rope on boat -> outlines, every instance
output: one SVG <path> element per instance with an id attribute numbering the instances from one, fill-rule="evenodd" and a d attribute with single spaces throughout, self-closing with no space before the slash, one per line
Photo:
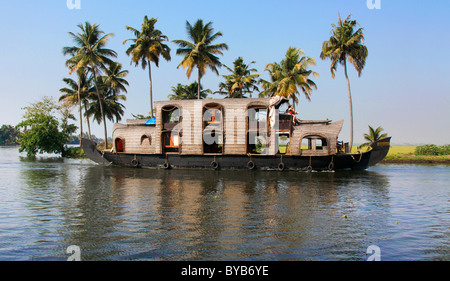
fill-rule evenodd
<path id="1" fill-rule="evenodd" d="M 170 164 L 168 162 L 168 155 L 166 152 L 165 159 L 166 157 L 165 162 L 163 165 L 164 170 L 165 169 L 169 169 L 170 168 Z"/>
<path id="2" fill-rule="evenodd" d="M 310 172 L 312 171 L 312 165 L 311 164 L 312 160 L 312 156 L 310 156 L 309 159 L 309 166 L 307 167 L 307 171 Z"/>
<path id="3" fill-rule="evenodd" d="M 219 165 L 216 160 L 216 156 L 214 155 L 213 163 L 212 161 L 210 165 L 211 165 L 211 166 L 214 170 L 218 169 Z"/>
<path id="4" fill-rule="evenodd" d="M 134 154 L 134 159 L 132 159 L 131 164 L 132 166 L 137 167 L 138 167 L 140 163 L 139 162 L 136 158 L 136 154 Z"/>
<path id="5" fill-rule="evenodd" d="M 334 169 L 334 164 L 333 160 L 334 156 L 332 155 L 331 161 L 328 166 L 328 170 L 331 171 L 335 170 Z"/>
<path id="6" fill-rule="evenodd" d="M 281 160 L 279 164 L 278 165 L 278 169 L 279 171 L 283 171 L 285 167 L 285 166 L 283 162 L 283 161 L 282 157 L 283 159 L 283 154 L 281 154 Z"/>
<path id="7" fill-rule="evenodd" d="M 362 157 L 362 152 L 358 150 L 357 151 L 360 155 L 359 160 L 356 160 L 352 154 L 351 156 L 356 163 L 359 163 L 361 161 Z"/>

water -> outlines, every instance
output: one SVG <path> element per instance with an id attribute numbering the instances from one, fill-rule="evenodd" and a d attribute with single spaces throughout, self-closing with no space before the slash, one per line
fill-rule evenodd
<path id="1" fill-rule="evenodd" d="M 70 245 L 79 245 L 81 260 L 266 260 L 274 261 L 283 260 L 367 260 L 373 253 L 366 250 L 372 245 L 379 247 L 378 257 L 382 260 L 450 260 L 450 167 L 443 165 L 434 166 L 414 165 L 379 165 L 367 171 L 321 172 L 307 173 L 303 172 L 164 170 L 137 169 L 99 166 L 88 160 L 64 159 L 47 155 L 36 160 L 28 160 L 15 148 L 0 147 L 0 260 L 66 260 L 71 256 L 65 252 Z"/>

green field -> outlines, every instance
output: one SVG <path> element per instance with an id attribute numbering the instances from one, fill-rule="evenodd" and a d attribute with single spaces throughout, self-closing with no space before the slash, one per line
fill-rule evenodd
<path id="1" fill-rule="evenodd" d="M 389 150 L 388 156 L 391 156 L 399 154 L 414 154 L 414 153 L 416 146 L 391 146 Z"/>
<path id="2" fill-rule="evenodd" d="M 389 152 L 384 161 L 384 162 L 388 162 L 394 163 L 398 162 L 413 163 L 450 163 L 450 155 L 441 155 L 437 156 L 423 155 L 415 155 L 416 146 L 390 146 Z"/>

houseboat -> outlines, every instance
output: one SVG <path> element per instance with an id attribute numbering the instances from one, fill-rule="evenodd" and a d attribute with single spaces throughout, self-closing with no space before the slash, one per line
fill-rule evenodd
<path id="1" fill-rule="evenodd" d="M 155 101 L 156 117 L 148 120 L 127 120 L 125 124 L 116 123 L 113 127 L 113 147 L 108 150 L 100 150 L 92 140 L 82 139 L 82 147 L 86 155 L 92 160 L 100 164 L 147 168 L 175 169 L 180 168 L 215 169 L 228 169 L 295 170 L 310 171 L 352 169 L 357 170 L 366 169 L 382 160 L 387 155 L 390 144 L 390 138 L 386 138 L 373 143 L 368 151 L 352 153 L 348 152 L 348 144 L 337 141 L 343 125 L 343 120 L 335 122 L 328 120 L 302 120 L 294 122 L 293 116 L 279 109 L 289 100 L 279 97 L 256 98 L 181 100 Z"/>

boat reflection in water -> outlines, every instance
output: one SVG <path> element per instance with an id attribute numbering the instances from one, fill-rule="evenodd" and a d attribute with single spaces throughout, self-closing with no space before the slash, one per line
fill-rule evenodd
<path id="1" fill-rule="evenodd" d="M 157 170 L 96 166 L 89 169 L 85 179 L 88 188 L 77 195 L 79 212 L 90 218 L 83 224 L 78 224 L 67 232 L 82 234 L 67 240 L 79 240 L 85 249 L 86 259 L 130 259 L 181 260 L 298 259 L 331 258 L 358 259 L 361 255 L 360 249 L 369 237 L 376 236 L 379 228 L 388 223 L 386 205 L 373 203 L 388 200 L 387 180 L 383 175 L 370 171 L 301 173 L 301 172 L 249 171 Z M 342 219 L 342 214 L 347 214 L 352 220 Z M 120 244 L 120 251 L 114 252 L 116 243 Z M 96 252 L 98 248 L 105 249 L 100 253 Z M 84 241 L 90 241 L 86 246 Z"/>

